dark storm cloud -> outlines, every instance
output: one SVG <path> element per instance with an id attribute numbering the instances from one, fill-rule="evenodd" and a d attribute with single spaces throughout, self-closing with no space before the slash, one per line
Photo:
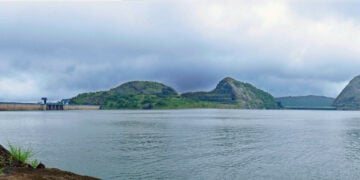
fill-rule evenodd
<path id="1" fill-rule="evenodd" d="M 335 96 L 350 78 L 358 73 L 358 68 L 360 64 L 358 60 L 359 28 L 357 20 L 342 21 L 344 17 L 358 17 L 352 13 L 334 17 L 332 13 L 337 9 L 330 4 L 326 12 L 331 15 L 332 19 L 325 16 L 311 14 L 300 9 L 311 5 L 305 2 L 298 6 L 290 1 L 278 2 L 258 1 L 262 3 L 249 3 L 245 1 L 231 1 L 224 3 L 213 1 L 176 2 L 146 1 L 133 2 L 122 1 L 109 3 L 0 3 L 0 86 L 1 100 L 34 100 L 42 96 L 48 96 L 54 100 L 73 96 L 83 91 L 95 91 L 109 89 L 129 80 L 148 80 L 159 81 L 170 85 L 180 92 L 200 90 L 211 90 L 219 80 L 227 76 L 249 82 L 278 96 L 285 95 L 294 95 L 315 94 Z M 235 7 L 244 8 L 247 13 L 240 13 Z"/>

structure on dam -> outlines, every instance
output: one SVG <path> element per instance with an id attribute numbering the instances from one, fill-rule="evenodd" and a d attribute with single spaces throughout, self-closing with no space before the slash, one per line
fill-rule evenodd
<path id="1" fill-rule="evenodd" d="M 51 103 L 47 102 L 47 99 L 48 98 L 44 97 L 40 99 L 44 102 L 40 103 L 26 103 L 6 102 L 0 102 L 0 111 L 53 111 L 72 110 L 99 110 L 101 106 L 93 105 L 72 105 L 61 103 Z"/>

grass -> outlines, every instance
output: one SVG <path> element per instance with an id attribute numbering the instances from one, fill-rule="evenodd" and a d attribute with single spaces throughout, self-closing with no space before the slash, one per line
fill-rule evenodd
<path id="1" fill-rule="evenodd" d="M 16 159 L 25 164 L 26 163 L 28 163 L 28 161 L 34 154 L 31 148 L 27 148 L 27 149 L 21 147 L 17 147 L 9 143 L 9 151 L 12 157 Z"/>
<path id="2" fill-rule="evenodd" d="M 3 174 L 4 174 L 5 170 L 5 161 L 1 156 L 0 159 L 0 175 Z"/>
<path id="3" fill-rule="evenodd" d="M 9 144 L 9 151 L 12 158 L 10 160 L 16 159 L 20 161 L 21 163 L 25 164 L 29 164 L 35 169 L 40 163 L 39 161 L 35 159 L 31 161 L 30 160 L 34 155 L 35 154 L 32 149 L 33 148 L 28 148 L 26 149 L 22 147 L 17 147 L 10 143 Z"/>
<path id="4" fill-rule="evenodd" d="M 5 162 L 4 158 L 0 156 L 0 168 L 4 167 L 5 166 Z"/>
<path id="5" fill-rule="evenodd" d="M 36 159 L 32 161 L 31 160 L 30 165 L 35 169 L 39 166 L 40 162 Z"/>

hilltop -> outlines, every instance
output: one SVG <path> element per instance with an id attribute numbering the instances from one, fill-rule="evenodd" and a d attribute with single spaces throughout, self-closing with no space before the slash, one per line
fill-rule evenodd
<path id="1" fill-rule="evenodd" d="M 248 83 L 244 83 L 228 77 L 220 81 L 214 90 L 207 92 L 197 92 L 185 93 L 180 95 L 172 88 L 161 83 L 148 81 L 136 81 L 128 82 L 107 91 L 84 93 L 70 99 L 70 104 L 101 105 L 103 109 L 165 109 L 188 108 L 230 108 L 253 109 L 272 109 L 277 108 L 277 104 L 274 98 L 268 93 L 259 89 Z"/>

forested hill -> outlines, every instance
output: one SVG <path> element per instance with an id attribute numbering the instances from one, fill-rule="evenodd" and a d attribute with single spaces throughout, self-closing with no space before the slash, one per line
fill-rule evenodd
<path id="1" fill-rule="evenodd" d="M 273 109 L 278 108 L 277 104 L 273 96 L 266 92 L 259 89 L 248 83 L 244 83 L 228 77 L 220 81 L 214 90 L 207 92 L 197 92 L 185 93 L 181 95 L 176 92 L 173 88 L 158 82 L 142 81 L 136 81 L 128 82 L 107 91 L 84 93 L 70 99 L 70 104 L 101 105 L 103 109 L 165 109 L 188 108 L 228 108 L 251 109 Z"/>

